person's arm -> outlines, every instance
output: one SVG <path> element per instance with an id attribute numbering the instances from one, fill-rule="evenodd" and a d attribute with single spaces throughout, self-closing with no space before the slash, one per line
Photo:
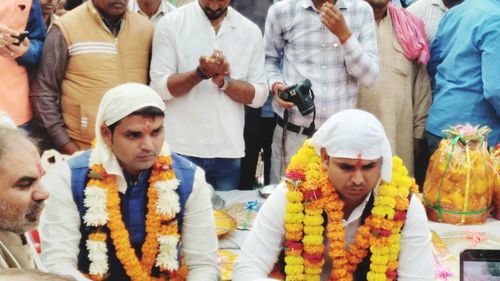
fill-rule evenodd
<path id="1" fill-rule="evenodd" d="M 232 278 L 233 281 L 242 281 L 265 280 L 273 268 L 283 247 L 285 236 L 285 207 L 287 202 L 286 197 L 287 189 L 284 184 L 280 184 L 262 206 L 257 216 L 251 231 L 248 237 L 245 241 L 241 249 L 241 254 L 235 263 Z"/>
<path id="2" fill-rule="evenodd" d="M 50 31 L 46 40 L 42 59 L 37 74 L 34 79 L 30 93 L 30 97 L 33 108 L 34 114 L 41 125 L 47 132 L 57 147 L 67 154 L 72 154 L 72 151 L 63 148 L 66 145 L 73 144 L 66 132 L 63 118 L 60 110 L 59 103 L 61 92 L 61 86 L 69 57 L 68 51 L 65 39 L 58 26 L 53 26 Z"/>
<path id="3" fill-rule="evenodd" d="M 256 108 L 261 107 L 265 102 L 267 100 L 268 92 L 266 81 L 264 66 L 264 52 L 262 35 L 256 26 L 253 35 L 253 39 L 252 58 L 250 62 L 248 73 L 245 81 L 241 80 L 234 80 L 224 92 L 232 99 L 237 102 L 248 105 L 251 107 Z"/>
<path id="4" fill-rule="evenodd" d="M 40 4 L 38 0 L 34 0 L 32 4 L 26 29 L 29 33 L 28 38 L 30 43 L 27 51 L 21 57 L 17 58 L 18 63 L 24 66 L 36 65 L 40 61 L 43 49 L 43 43 L 46 36 L 45 25 L 42 13 Z"/>
<path id="5" fill-rule="evenodd" d="M 283 55 L 285 41 L 284 41 L 282 28 L 279 21 L 280 18 L 278 10 L 282 3 L 281 3 L 270 6 L 265 24 L 264 41 L 265 63 L 265 71 L 267 74 L 268 84 L 268 88 L 271 89 L 273 84 L 278 83 L 284 83 L 284 79 L 282 73 L 282 53 Z"/>
<path id="6" fill-rule="evenodd" d="M 429 77 L 426 70 L 426 66 L 415 62 L 413 66 L 413 72 L 414 77 L 412 77 L 413 81 L 413 92 L 412 96 L 413 102 L 413 137 L 420 140 L 424 137 L 424 133 L 425 123 L 428 115 L 428 111 L 432 101 L 432 97 L 430 84 Z"/>
<path id="7" fill-rule="evenodd" d="M 341 49 L 345 60 L 347 71 L 363 85 L 368 88 L 375 84 L 379 75 L 379 61 L 376 38 L 375 21 L 371 7 L 366 2 L 362 1 L 358 3 L 362 9 L 362 14 L 358 15 L 363 18 L 363 21 L 361 31 L 358 38 L 352 35 L 344 42 L 341 45 Z"/>
<path id="8" fill-rule="evenodd" d="M 150 71 L 151 82 L 150 87 L 156 91 L 161 96 L 163 100 L 170 100 L 174 98 L 188 93 L 196 85 L 203 81 L 196 73 L 195 68 L 191 71 L 183 73 L 178 73 L 178 66 L 177 61 L 175 39 L 171 29 L 173 28 L 173 17 L 168 13 L 158 24 L 155 30 L 153 40 L 152 55 Z"/>
<path id="9" fill-rule="evenodd" d="M 482 25 L 483 30 L 481 38 L 478 42 L 482 42 L 480 49 L 481 49 L 481 71 L 484 95 L 489 104 L 495 109 L 497 117 L 500 117 L 500 85 L 499 81 L 500 73 L 500 69 L 498 64 L 500 61 L 500 53 L 498 50 L 498 46 L 500 46 L 500 16 L 497 15 L 492 17 Z"/>
<path id="10" fill-rule="evenodd" d="M 434 268 L 432 252 L 431 233 L 429 229 L 427 217 L 423 206 L 417 197 L 413 194 L 407 214 L 405 224 L 401 232 L 400 249 L 398 264 L 398 281 L 430 281 L 434 280 Z"/>
<path id="11" fill-rule="evenodd" d="M 58 274 L 70 275 L 79 281 L 90 281 L 79 272 L 77 267 L 78 261 L 79 245 L 81 237 L 80 229 L 80 218 L 78 210 L 72 196 L 71 183 L 71 173 L 67 163 L 61 163 L 56 166 L 47 173 L 42 179 L 42 183 L 48 188 L 50 195 L 45 204 L 45 209 L 41 216 L 41 220 L 39 229 L 41 238 L 41 246 L 42 250 L 41 257 L 42 261 L 49 271 Z"/>
<path id="12" fill-rule="evenodd" d="M 220 274 L 217 265 L 217 259 L 218 243 L 210 194 L 210 189 L 205 180 L 204 172 L 200 168 L 196 168 L 192 191 L 186 203 L 183 220 L 183 228 L 181 236 L 182 240 L 182 249 L 187 266 L 189 270 L 188 281 L 216 281 L 220 279 Z"/>

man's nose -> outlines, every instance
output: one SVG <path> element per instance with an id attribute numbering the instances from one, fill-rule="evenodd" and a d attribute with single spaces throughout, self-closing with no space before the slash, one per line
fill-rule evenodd
<path id="1" fill-rule="evenodd" d="M 359 170 L 355 171 L 351 178 L 352 183 L 354 183 L 356 185 L 361 185 L 364 181 L 363 173 Z"/>
<path id="2" fill-rule="evenodd" d="M 35 201 L 44 201 L 49 198 L 49 193 L 48 191 L 43 184 L 39 181 L 36 183 L 36 187 L 32 194 L 32 199 Z"/>
<path id="3" fill-rule="evenodd" d="M 154 150 L 154 145 L 152 137 L 148 136 L 146 136 L 141 143 L 141 149 L 144 150 L 149 151 Z"/>

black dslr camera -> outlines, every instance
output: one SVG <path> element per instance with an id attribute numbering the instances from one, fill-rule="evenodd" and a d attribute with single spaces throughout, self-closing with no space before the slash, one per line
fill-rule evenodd
<path id="1" fill-rule="evenodd" d="M 305 79 L 303 83 L 290 86 L 286 90 L 279 93 L 280 98 L 285 101 L 294 103 L 298 108 L 300 112 L 303 116 L 307 115 L 311 113 L 315 110 L 314 99 L 314 94 L 311 88 L 311 83 L 309 79 Z"/>

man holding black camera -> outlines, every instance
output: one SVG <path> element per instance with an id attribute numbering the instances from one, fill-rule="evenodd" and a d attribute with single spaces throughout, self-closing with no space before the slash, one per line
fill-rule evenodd
<path id="1" fill-rule="evenodd" d="M 173 151 L 184 156 L 205 170 L 207 181 L 217 190 L 228 190 L 238 187 L 240 172 L 240 159 L 244 156 L 245 146 L 243 137 L 244 123 L 244 104 L 256 108 L 263 105 L 268 95 L 265 83 L 264 62 L 264 54 L 261 31 L 256 25 L 229 6 L 230 0 L 200 0 L 166 15 L 157 26 L 153 41 L 153 51 L 150 74 L 152 82 L 150 86 L 158 92 L 166 102 L 165 123 L 169 131 L 166 138 Z"/>
<path id="2" fill-rule="evenodd" d="M 278 117 L 278 125 L 275 130 L 273 138 L 271 172 L 271 183 L 277 183 L 293 155 L 307 137 L 312 135 L 317 128 L 333 114 L 344 109 L 354 108 L 359 89 L 359 82 L 368 88 L 377 81 L 379 71 L 374 18 L 370 6 L 363 1 L 329 0 L 292 0 L 278 2 L 270 8 L 267 18 L 264 38 L 266 57 L 265 65 L 269 84 L 275 96 L 274 110 Z M 285 102 L 279 95 L 291 87 L 287 85 L 301 84 L 306 78 L 310 80 L 315 94 L 315 109 L 312 113 L 302 110 L 303 116 L 294 102 Z"/>

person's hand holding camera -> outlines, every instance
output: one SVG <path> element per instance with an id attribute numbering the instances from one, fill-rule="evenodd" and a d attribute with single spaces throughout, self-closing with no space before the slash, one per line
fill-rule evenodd
<path id="1" fill-rule="evenodd" d="M 334 34 L 338 37 L 341 43 L 343 43 L 348 40 L 351 35 L 351 32 L 346 23 L 343 15 L 337 7 L 331 3 L 327 2 L 323 4 L 320 10 L 320 21 Z"/>
<path id="2" fill-rule="evenodd" d="M 290 109 L 295 105 L 291 102 L 287 102 L 283 100 L 280 96 L 280 93 L 286 90 L 287 90 L 288 86 L 287 85 L 280 82 L 275 82 L 272 86 L 272 92 L 276 101 L 280 107 L 287 109 Z"/>

